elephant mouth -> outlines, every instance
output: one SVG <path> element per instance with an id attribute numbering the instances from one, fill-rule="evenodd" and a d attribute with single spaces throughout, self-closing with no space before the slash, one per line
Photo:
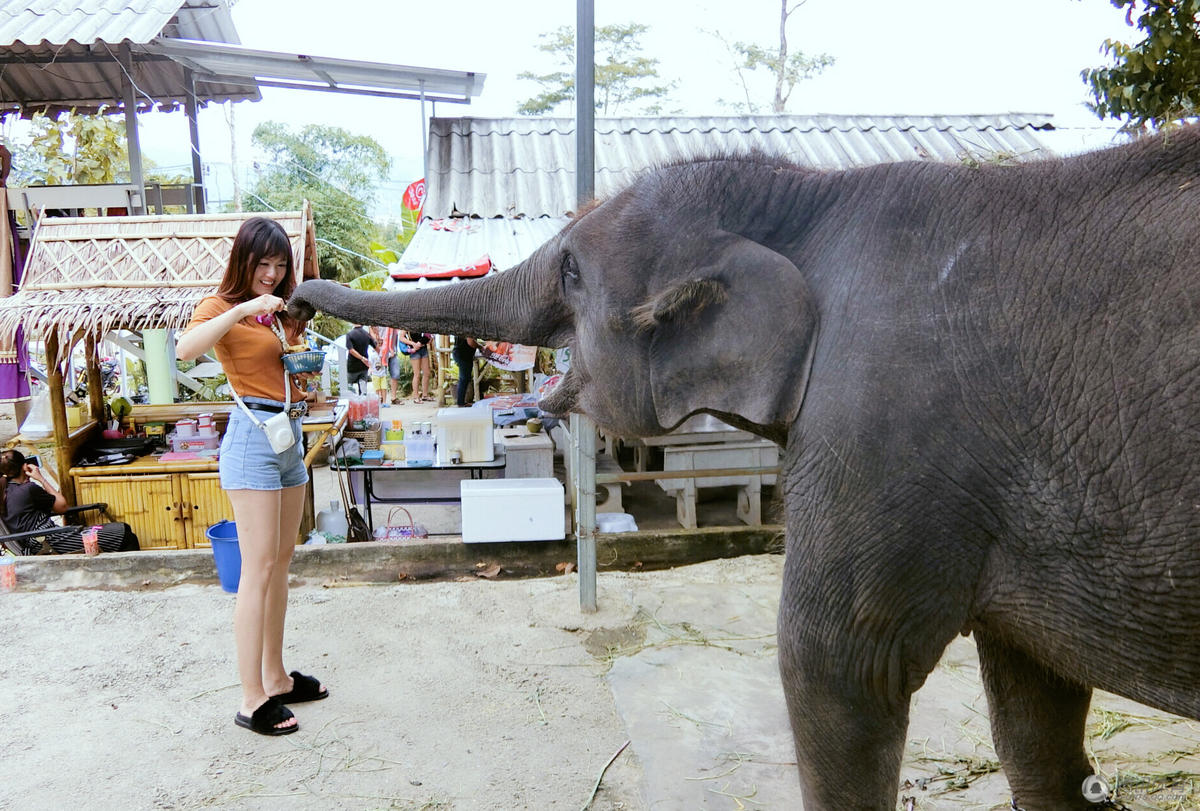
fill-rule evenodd
<path id="1" fill-rule="evenodd" d="M 562 417 L 577 409 L 581 387 L 580 377 L 573 369 L 569 369 L 555 387 L 538 402 L 540 409 L 550 415 Z"/>

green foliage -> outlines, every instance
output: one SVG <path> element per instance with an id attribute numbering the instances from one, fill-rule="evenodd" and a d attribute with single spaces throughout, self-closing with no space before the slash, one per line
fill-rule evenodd
<path id="1" fill-rule="evenodd" d="M 777 44 L 769 46 L 739 41 L 731 43 L 716 31 L 708 32 L 723 43 L 733 58 L 733 67 L 742 87 L 745 102 L 723 102 L 745 113 L 756 114 L 765 106 L 755 102 L 751 87 L 751 74 L 766 73 L 774 84 L 773 98 L 769 108 L 775 115 L 786 112 L 787 103 L 796 85 L 818 75 L 836 62 L 835 58 L 828 54 L 809 56 L 801 51 L 788 53 L 787 26 L 789 18 L 806 0 L 798 3 L 787 9 L 788 0 L 780 0 L 779 39 Z"/>
<path id="2" fill-rule="evenodd" d="M 129 160 L 123 119 L 109 115 L 86 115 L 64 113 L 52 118 L 38 112 L 32 119 L 32 139 L 27 155 L 32 155 L 35 164 L 27 169 L 22 181 L 52 185 L 127 182 L 129 178 Z"/>
<path id="3" fill-rule="evenodd" d="M 649 29 L 644 24 L 631 23 L 596 27 L 595 32 L 595 108 L 604 115 L 617 115 L 623 106 L 641 104 L 641 113 L 656 113 L 662 105 L 654 102 L 664 100 L 675 86 L 674 82 L 664 85 L 651 83 L 659 79 L 658 60 L 643 56 L 639 38 Z M 518 114 L 535 115 L 550 113 L 561 104 L 575 100 L 575 39 L 573 26 L 562 26 L 539 36 L 542 41 L 538 49 L 553 56 L 562 69 L 542 74 L 524 71 L 516 78 L 534 81 L 542 86 L 542 92 L 518 106 Z"/>
<path id="4" fill-rule="evenodd" d="M 353 289 L 367 291 L 383 291 L 386 282 L 389 278 L 389 273 L 385 270 L 379 270 L 364 274 L 352 280 L 348 286 Z"/>
<path id="5" fill-rule="evenodd" d="M 390 161 L 383 147 L 368 136 L 355 135 L 340 128 L 317 125 L 304 126 L 297 134 L 278 122 L 265 122 L 255 129 L 251 142 L 270 157 L 270 162 L 260 168 L 258 177 L 248 196 L 246 207 L 250 211 L 298 210 L 306 198 L 312 205 L 317 237 L 321 240 L 318 252 L 321 278 L 348 281 L 378 267 L 370 257 L 370 242 L 377 229 L 368 214 L 368 205 L 373 199 L 377 182 L 389 175 Z"/>
<path id="6" fill-rule="evenodd" d="M 1081 74 L 1093 97 L 1088 106 L 1101 118 L 1123 119 L 1126 129 L 1135 130 L 1162 127 L 1173 122 L 1200 114 L 1200 28 L 1196 19 L 1200 11 L 1200 0 L 1141 0 L 1144 11 L 1137 17 L 1136 26 L 1144 37 L 1132 46 L 1112 39 L 1105 40 L 1102 50 L 1111 61 L 1108 66 L 1084 70 Z M 1126 9 L 1126 20 L 1132 27 L 1139 0 L 1111 0 L 1113 7 Z"/>

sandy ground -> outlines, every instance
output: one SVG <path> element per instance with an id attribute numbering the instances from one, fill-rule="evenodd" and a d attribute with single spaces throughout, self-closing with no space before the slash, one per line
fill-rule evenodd
<path id="1" fill-rule="evenodd" d="M 774 631 L 782 557 L 754 556 L 640 574 L 600 573 L 596 614 L 580 613 L 576 577 L 294 589 L 288 621 L 287 663 L 327 682 L 331 698 L 294 707 L 302 729 L 291 737 L 265 738 L 233 726 L 238 700 L 230 625 L 233 597 L 213 586 L 185 586 L 152 592 L 0 592 L 7 627 L 0 677 L 0 808 L 51 809 L 86 803 L 93 808 L 372 809 L 769 809 L 798 807 L 798 785 L 778 675 Z M 916 797 L 918 808 L 1007 808 L 1008 792 L 990 746 L 973 645 L 959 639 L 914 701 L 900 796 Z M 1152 779 L 1151 808 L 1198 808 L 1200 727 L 1111 697 L 1099 697 L 1089 729 L 1089 747 L 1104 770 Z"/>

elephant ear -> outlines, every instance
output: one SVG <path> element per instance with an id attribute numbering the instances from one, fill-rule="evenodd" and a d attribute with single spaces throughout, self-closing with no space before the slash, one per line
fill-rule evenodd
<path id="1" fill-rule="evenodd" d="M 673 427 L 690 414 L 703 410 L 737 415 L 777 434 L 797 417 L 803 397 L 816 334 L 817 313 L 810 289 L 799 269 L 787 257 L 748 239 L 730 235 L 711 256 L 714 261 L 658 292 L 635 312 L 635 322 L 653 333 L 650 342 L 651 390 L 657 418 L 662 426 Z"/>

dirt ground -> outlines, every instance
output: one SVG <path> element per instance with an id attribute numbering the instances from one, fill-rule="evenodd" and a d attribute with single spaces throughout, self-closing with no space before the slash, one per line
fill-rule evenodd
<path id="1" fill-rule="evenodd" d="M 581 809 L 635 811 L 798 808 L 798 781 L 777 667 L 775 631 L 783 557 L 765 554 L 646 573 L 600 572 L 597 613 L 580 612 L 577 577 L 356 586 L 300 585 L 291 594 L 286 657 L 287 665 L 323 679 L 333 694 L 328 700 L 294 707 L 302 729 L 295 735 L 268 739 L 233 726 L 238 697 L 231 628 L 233 597 L 210 585 L 145 591 L 0 592 L 6 627 L 0 666 L 0 809 L 52 809 L 85 803 L 98 809 Z M 914 699 L 897 809 L 1008 809 L 1009 792 L 992 747 L 973 644 L 959 638 Z M 1086 742 L 1094 763 L 1131 809 L 1200 809 L 1200 724 L 1097 693 Z M 0 439 L 16 431 L 10 412 L 0 408 Z M 718 503 L 704 507 L 719 522 Z"/>
<path id="2" fill-rule="evenodd" d="M 328 700 L 294 706 L 301 730 L 287 737 L 265 738 L 233 726 L 238 699 L 230 624 L 234 598 L 212 585 L 146 591 L 0 592 L 6 622 L 0 711 L 0 808 L 51 809 L 86 803 L 94 808 L 369 809 L 770 809 L 798 807 L 798 784 L 777 669 L 774 630 L 783 557 L 767 555 L 721 560 L 654 573 L 600 573 L 597 613 L 580 613 L 576 577 L 344 587 L 300 586 L 292 591 L 286 662 L 327 682 L 332 694 Z M 960 638 L 915 698 L 900 792 L 922 808 L 1006 809 L 1009 795 L 991 747 L 972 644 Z M 1200 808 L 1200 727 L 1105 695 L 1094 710 L 1087 743 L 1101 769 L 1157 808 Z"/>

